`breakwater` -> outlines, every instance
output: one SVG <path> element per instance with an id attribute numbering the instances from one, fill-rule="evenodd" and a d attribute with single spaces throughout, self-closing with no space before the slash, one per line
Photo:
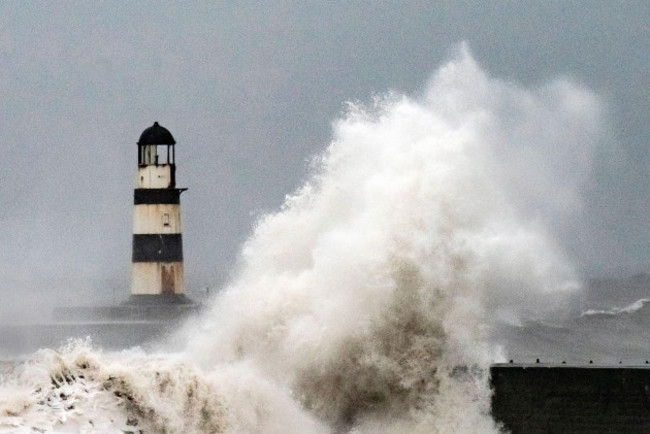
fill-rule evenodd
<path id="1" fill-rule="evenodd" d="M 513 434 L 524 433 L 615 433 L 650 432 L 650 366 L 588 366 L 529 364 L 498 364 L 491 366 L 492 406 L 492 416 Z"/>

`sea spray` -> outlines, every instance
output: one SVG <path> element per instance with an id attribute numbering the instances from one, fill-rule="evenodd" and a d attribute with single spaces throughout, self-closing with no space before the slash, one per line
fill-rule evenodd
<path id="1" fill-rule="evenodd" d="M 531 90 L 486 76 L 464 46 L 457 55 L 434 75 L 424 95 L 416 99 L 391 93 L 376 98 L 369 106 L 351 103 L 344 117 L 335 123 L 333 142 L 313 163 L 312 177 L 277 212 L 261 218 L 242 250 L 240 265 L 231 284 L 217 295 L 203 317 L 191 320 L 175 339 L 183 344 L 176 354 L 99 353 L 84 347 L 34 355 L 48 375 L 33 375 L 30 362 L 3 385 L 2 426 L 39 426 L 43 429 L 76 432 L 83 421 L 86 432 L 110 432 L 92 427 L 101 422 L 125 430 L 152 432 L 377 433 L 498 432 L 490 416 L 487 365 L 504 356 L 487 339 L 494 324 L 560 317 L 570 308 L 579 288 L 574 271 L 552 236 L 558 233 L 548 225 L 580 211 L 580 187 L 587 181 L 592 151 L 599 135 L 601 105 L 592 93 L 564 79 Z M 74 410 L 42 400 L 65 387 L 78 385 Z M 76 362 L 80 350 L 89 361 L 85 369 Z M 15 392 L 16 402 L 5 397 Z"/>
<path id="2" fill-rule="evenodd" d="M 563 79 L 533 91 L 487 77 L 463 48 L 458 56 L 434 76 L 425 95 L 418 99 L 392 94 L 377 98 L 370 108 L 352 104 L 345 117 L 335 124 L 333 143 L 314 163 L 313 177 L 295 194 L 288 197 L 282 210 L 262 218 L 244 249 L 238 276 L 216 301 L 204 324 L 206 332 L 195 334 L 187 349 L 207 366 L 216 361 L 251 360 L 266 376 L 289 386 L 304 407 L 338 429 L 376 432 L 376 426 L 398 424 L 403 432 L 421 428 L 424 432 L 483 431 L 494 429 L 489 418 L 489 392 L 484 368 L 500 355 L 486 340 L 492 325 L 500 321 L 515 323 L 534 318 L 559 318 L 571 308 L 580 284 L 569 262 L 544 224 L 556 214 L 580 210 L 578 194 L 585 180 L 600 121 L 600 108 L 595 96 Z M 554 153 L 580 157 L 574 167 L 581 173 L 564 175 L 568 161 L 556 170 L 550 164 Z M 531 181 L 537 169 L 550 178 L 542 186 L 545 192 L 536 192 Z M 554 185 L 559 191 L 549 210 L 543 209 Z M 579 148 L 570 152 L 557 147 Z"/>
<path id="3" fill-rule="evenodd" d="M 10 378 L 6 378 L 0 391 L 0 433 L 64 432 L 71 433 L 276 433 L 326 432 L 293 401 L 287 391 L 263 379 L 254 368 L 245 364 L 225 365 L 210 372 L 203 371 L 181 354 L 145 354 L 136 349 L 106 353 L 92 347 L 89 342 L 74 341 L 58 351 L 46 349 L 38 351 L 18 367 Z"/>

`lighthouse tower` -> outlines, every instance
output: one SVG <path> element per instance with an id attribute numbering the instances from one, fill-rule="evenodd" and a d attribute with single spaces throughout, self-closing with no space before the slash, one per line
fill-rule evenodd
<path id="1" fill-rule="evenodd" d="M 131 299 L 181 300 L 185 299 L 180 202 L 180 195 L 186 188 L 175 188 L 175 140 L 169 131 L 155 122 L 152 126 L 144 130 L 138 142 L 138 163 L 136 187 L 134 191 L 134 207 Z"/>

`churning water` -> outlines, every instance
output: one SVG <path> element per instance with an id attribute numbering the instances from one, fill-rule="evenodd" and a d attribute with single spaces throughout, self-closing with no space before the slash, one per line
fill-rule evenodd
<path id="1" fill-rule="evenodd" d="M 581 289 L 570 262 L 557 246 L 547 223 L 564 220 L 580 210 L 580 188 L 588 179 L 592 153 L 599 136 L 601 109 L 598 98 L 564 78 L 531 89 L 488 77 L 463 46 L 455 57 L 435 73 L 423 95 L 417 98 L 396 94 L 383 95 L 367 106 L 351 104 L 346 114 L 335 123 L 332 144 L 313 162 L 312 177 L 275 213 L 261 218 L 242 252 L 240 265 L 231 284 L 221 291 L 203 317 L 191 321 L 174 339 L 173 349 L 150 354 L 135 350 L 108 354 L 79 341 L 57 351 L 43 349 L 17 368 L 6 367 L 0 390 L 0 432 L 63 432 L 368 433 L 498 432 L 489 412 L 488 364 L 505 359 L 508 350 L 494 343 L 494 329 L 569 316 Z"/>

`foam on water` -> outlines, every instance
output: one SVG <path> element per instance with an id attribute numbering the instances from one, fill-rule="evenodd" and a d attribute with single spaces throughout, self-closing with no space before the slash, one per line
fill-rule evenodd
<path id="1" fill-rule="evenodd" d="M 615 306 L 610 309 L 589 309 L 583 312 L 580 316 L 603 315 L 609 315 L 628 314 L 633 313 L 641 309 L 650 299 L 644 298 L 636 301 L 623 307 Z"/>
<path id="2" fill-rule="evenodd" d="M 244 248 L 236 277 L 217 297 L 204 317 L 191 321 L 175 339 L 184 345 L 176 353 L 144 354 L 133 351 L 107 355 L 80 344 L 59 352 L 42 351 L 4 380 L 0 394 L 0 430 L 11 427 L 76 432 L 144 431 L 149 432 L 380 433 L 497 432 L 489 413 L 488 364 L 505 356 L 486 339 L 495 324 L 561 317 L 580 288 L 572 267 L 544 226 L 579 210 L 581 185 L 587 180 L 591 152 L 599 134 L 600 106 L 594 94 L 564 79 L 531 90 L 486 76 L 464 46 L 456 57 L 437 71 L 423 96 L 416 98 L 393 94 L 378 97 L 369 107 L 351 103 L 347 114 L 334 125 L 334 139 L 325 152 L 313 162 L 312 178 L 285 202 L 281 210 L 261 218 Z"/>

